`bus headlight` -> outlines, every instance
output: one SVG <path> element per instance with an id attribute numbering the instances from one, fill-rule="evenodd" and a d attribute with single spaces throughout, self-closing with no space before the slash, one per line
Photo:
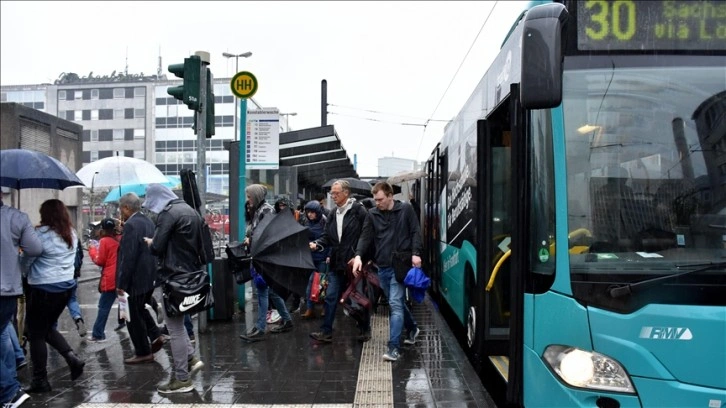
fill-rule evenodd
<path id="1" fill-rule="evenodd" d="M 627 393 L 636 393 L 628 375 L 620 363 L 605 355 L 572 347 L 557 345 L 549 345 L 542 356 L 557 375 L 566 383 L 575 387 Z"/>

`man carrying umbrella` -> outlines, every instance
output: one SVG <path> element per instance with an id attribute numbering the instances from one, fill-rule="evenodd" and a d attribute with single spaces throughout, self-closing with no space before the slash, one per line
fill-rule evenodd
<path id="1" fill-rule="evenodd" d="M 23 293 L 19 253 L 21 249 L 24 255 L 35 257 L 40 255 L 43 250 L 42 243 L 36 234 L 27 214 L 6 205 L 0 200 L 0 255 L 0 333 L 4 333 L 8 325 L 12 324 L 12 317 L 16 314 L 17 298 Z M 10 337 L 1 335 L 0 352 L 2 356 L 0 363 L 0 403 L 12 406 L 18 406 L 30 397 L 21 388 L 17 379 L 16 364 Z M 2 186 L 2 199 L 9 199 L 9 189 Z"/>
<path id="2" fill-rule="evenodd" d="M 266 282 L 260 282 L 256 278 L 258 292 L 258 318 L 255 326 L 239 338 L 249 342 L 256 342 L 264 339 L 266 327 L 267 310 L 269 305 L 269 299 L 271 299 L 283 321 L 282 325 L 271 330 L 274 333 L 279 333 L 291 330 L 293 326 L 291 318 L 284 301 Z M 246 199 L 249 210 L 252 215 L 248 222 L 244 244 L 249 246 L 254 233 L 261 221 L 265 218 L 274 216 L 274 209 L 270 204 L 265 201 L 267 190 L 264 186 L 257 184 L 252 184 L 245 189 Z"/>

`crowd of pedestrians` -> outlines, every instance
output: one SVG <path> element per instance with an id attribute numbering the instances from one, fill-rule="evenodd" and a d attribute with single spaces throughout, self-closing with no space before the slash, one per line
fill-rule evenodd
<path id="1" fill-rule="evenodd" d="M 100 267 L 98 314 L 87 342 L 102 342 L 106 340 L 105 328 L 114 300 L 124 298 L 128 303 L 129 322 L 119 319 L 119 329 L 126 323 L 134 352 L 124 363 L 141 364 L 154 361 L 154 355 L 169 341 L 173 363 L 170 380 L 156 388 L 161 394 L 187 392 L 193 389 L 191 377 L 205 365 L 195 354 L 193 331 L 189 314 L 164 316 L 153 296 L 154 288 L 179 269 L 199 270 L 206 261 L 199 244 L 202 220 L 197 211 L 163 185 L 153 184 L 147 187 L 145 205 L 151 218 L 142 212 L 142 200 L 131 192 L 119 198 L 120 224 L 108 217 L 101 222 L 101 240 L 89 258 Z M 0 237 L 2 241 L 0 304 L 0 402 L 14 408 L 19 406 L 33 394 L 52 390 L 47 373 L 47 344 L 52 347 L 65 359 L 73 381 L 82 376 L 85 362 L 77 356 L 57 328 L 58 318 L 67 306 L 81 338 L 87 333 L 76 295 L 83 253 L 68 211 L 62 200 L 50 199 L 40 206 L 40 224 L 34 227 L 26 214 L 0 201 Z M 393 199 L 393 189 L 388 183 L 378 183 L 371 189 L 376 207 L 367 209 L 353 197 L 347 180 L 339 180 L 332 184 L 330 194 L 335 205 L 330 209 L 325 208 L 323 194 L 291 214 L 308 228 L 310 254 L 317 271 L 325 274 L 327 285 L 322 302 L 321 327 L 309 336 L 319 343 L 333 343 L 333 328 L 339 297 L 349 282 L 359 274 L 367 260 L 377 263 L 380 288 L 391 308 L 390 335 L 384 360 L 395 361 L 400 357 L 400 341 L 413 345 L 420 332 L 404 300 L 405 289 L 394 271 L 396 253 L 410 254 L 410 265 L 421 267 L 421 238 L 419 225 L 411 205 Z M 292 294 L 261 270 L 254 272 L 258 303 L 258 317 L 240 337 L 248 342 L 263 341 L 269 333 L 285 333 L 293 328 L 293 319 L 284 299 L 293 295 L 293 311 L 305 304 L 304 319 L 318 318 L 311 297 L 313 275 L 304 294 Z M 278 201 L 274 207 L 266 201 L 267 188 L 254 183 L 246 188 L 247 227 L 244 240 L 249 247 L 255 230 L 265 217 L 287 213 L 290 203 Z M 28 336 L 33 379 L 25 391 L 17 380 L 17 370 L 28 365 L 16 331 Z M 359 340 L 365 342 L 371 339 L 370 314 L 357 318 Z M 268 331 L 269 308 L 280 318 Z M 24 295 L 26 315 L 18 314 L 17 306 Z M 3 187 L 3 200 L 10 190 Z M 156 320 L 151 316 L 150 309 L 156 311 Z M 165 327 L 157 326 L 165 320 Z"/>

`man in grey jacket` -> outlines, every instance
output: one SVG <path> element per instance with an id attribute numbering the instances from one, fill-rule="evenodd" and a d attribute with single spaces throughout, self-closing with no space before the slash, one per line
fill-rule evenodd
<path id="1" fill-rule="evenodd" d="M 17 298 L 23 294 L 21 266 L 19 261 L 21 251 L 24 256 L 35 257 L 41 255 L 43 249 L 41 241 L 36 234 L 27 214 L 5 204 L 3 200 L 10 200 L 10 190 L 2 186 L 2 197 L 0 204 L 0 333 L 5 333 L 6 326 L 12 323 L 12 319 L 17 309 Z M 30 397 L 21 388 L 17 379 L 16 364 L 12 345 L 9 336 L 3 334 L 0 338 L 0 350 L 2 357 L 0 364 L 0 403 L 12 406 L 18 406 Z"/>

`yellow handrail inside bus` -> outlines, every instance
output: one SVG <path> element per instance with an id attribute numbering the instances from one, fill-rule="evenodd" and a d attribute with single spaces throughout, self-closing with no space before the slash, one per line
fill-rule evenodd
<path id="1" fill-rule="evenodd" d="M 490 291 L 493 285 L 499 270 L 504 261 L 511 255 L 511 248 L 504 253 L 504 254 L 498 261 L 493 269 L 488 283 L 486 287 L 486 291 Z"/>

